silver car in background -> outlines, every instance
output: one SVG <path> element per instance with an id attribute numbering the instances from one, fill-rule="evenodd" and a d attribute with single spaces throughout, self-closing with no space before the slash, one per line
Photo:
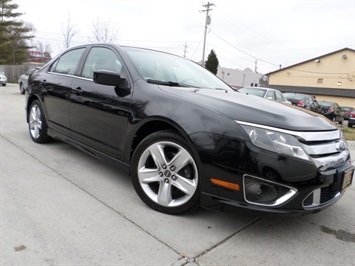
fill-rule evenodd
<path id="1" fill-rule="evenodd" d="M 22 94 L 25 94 L 26 89 L 27 91 L 28 83 L 28 79 L 31 74 L 35 71 L 35 69 L 31 69 L 29 70 L 20 76 L 18 82 L 20 90 L 21 95 Z"/>

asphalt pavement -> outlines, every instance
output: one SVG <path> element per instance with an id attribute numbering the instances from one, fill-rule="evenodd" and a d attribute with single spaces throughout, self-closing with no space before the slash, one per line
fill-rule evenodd
<path id="1" fill-rule="evenodd" d="M 188 215 L 174 216 L 159 213 L 147 207 L 135 193 L 129 177 L 123 171 L 104 164 L 92 157 L 62 142 L 57 141 L 43 145 L 32 142 L 28 132 L 25 116 L 25 96 L 20 94 L 16 83 L 0 88 L 0 212 L 1 216 L 0 247 L 0 265 L 261 265 L 355 265 L 355 193 L 354 185 L 348 188 L 343 197 L 333 206 L 317 214 L 294 217 L 275 216 L 265 217 L 239 212 L 231 214 L 200 209 Z M 355 145 L 351 142 L 352 158 L 355 159 Z"/>

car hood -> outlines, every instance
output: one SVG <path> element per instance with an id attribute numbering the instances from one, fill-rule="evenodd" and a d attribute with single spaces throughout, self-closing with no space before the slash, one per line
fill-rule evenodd
<path id="1" fill-rule="evenodd" d="M 299 131 L 308 131 L 333 130 L 337 127 L 324 117 L 313 112 L 274 101 L 251 95 L 246 95 L 238 92 L 221 90 L 186 88 L 180 88 L 160 86 L 165 92 L 173 94 L 177 97 L 184 98 L 184 100 L 192 102 L 197 105 L 204 106 L 204 108 L 212 109 L 217 112 L 220 112 L 234 120 L 264 125 L 288 130 Z"/>

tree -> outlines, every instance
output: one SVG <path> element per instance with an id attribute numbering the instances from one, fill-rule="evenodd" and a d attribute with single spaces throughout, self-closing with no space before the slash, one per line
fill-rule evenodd
<path id="1" fill-rule="evenodd" d="M 18 18 L 24 14 L 14 11 L 19 7 L 18 4 L 12 3 L 12 0 L 0 0 L 0 48 L 1 52 L 0 57 L 0 64 L 20 64 L 27 60 L 27 50 L 32 47 L 27 45 L 27 40 L 31 40 L 35 36 L 31 33 L 35 30 L 32 25 L 19 20 Z"/>
<path id="2" fill-rule="evenodd" d="M 100 18 L 98 18 L 92 23 L 93 42 L 99 42 L 106 43 L 113 42 L 117 39 L 118 35 L 118 31 L 116 27 L 111 25 L 110 21 L 105 21 L 103 22 L 98 19 Z"/>
<path id="3" fill-rule="evenodd" d="M 71 18 L 69 12 L 68 14 L 67 19 L 67 23 L 64 27 L 62 24 L 62 31 L 64 38 L 64 48 L 66 49 L 70 47 L 70 42 L 71 44 L 72 39 L 78 32 L 75 25 L 71 23 Z"/>
<path id="4" fill-rule="evenodd" d="M 205 68 L 211 72 L 216 75 L 217 73 L 219 62 L 216 53 L 215 54 L 214 50 L 211 50 L 210 54 L 209 54 L 206 62 L 205 63 Z"/>
<path id="5" fill-rule="evenodd" d="M 268 87 L 269 83 L 269 79 L 268 76 L 264 75 L 262 75 L 259 80 L 259 86 L 262 87 Z"/>

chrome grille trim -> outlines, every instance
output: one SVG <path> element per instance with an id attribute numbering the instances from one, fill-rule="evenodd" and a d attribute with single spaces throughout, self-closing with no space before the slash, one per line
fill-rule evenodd
<path id="1" fill-rule="evenodd" d="M 313 144 L 308 145 L 303 143 L 301 143 L 302 146 L 305 150 L 310 156 L 314 155 L 318 155 L 331 154 L 338 153 L 341 151 L 341 147 L 345 148 L 347 146 L 346 145 L 345 141 L 341 140 L 337 140 L 339 141 L 328 142 L 328 143 L 317 144 L 311 145 Z"/>

